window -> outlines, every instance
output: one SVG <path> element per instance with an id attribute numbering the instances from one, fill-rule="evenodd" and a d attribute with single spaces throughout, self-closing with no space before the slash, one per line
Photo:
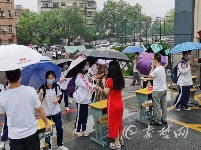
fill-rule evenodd
<path id="1" fill-rule="evenodd" d="M 0 17 L 5 17 L 5 12 L 4 11 L 0 11 Z"/>
<path id="2" fill-rule="evenodd" d="M 15 14 L 15 16 L 19 16 L 19 11 L 16 11 Z"/>
<path id="3" fill-rule="evenodd" d="M 13 44 L 13 40 L 11 40 L 13 39 L 9 40 L 9 44 Z"/>
<path id="4" fill-rule="evenodd" d="M 12 11 L 10 10 L 8 10 L 8 18 L 12 18 Z"/>
<path id="5" fill-rule="evenodd" d="M 59 8 L 59 3 L 58 2 L 54 2 L 53 5 L 54 8 Z"/>
<path id="6" fill-rule="evenodd" d="M 9 25 L 9 33 L 10 33 L 14 32 L 12 30 L 12 25 Z"/>
<path id="7" fill-rule="evenodd" d="M 61 2 L 61 6 L 66 6 L 66 3 L 65 2 Z"/>

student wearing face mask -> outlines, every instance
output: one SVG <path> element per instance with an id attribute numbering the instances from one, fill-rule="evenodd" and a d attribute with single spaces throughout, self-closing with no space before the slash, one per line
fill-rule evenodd
<path id="1" fill-rule="evenodd" d="M 104 90 L 102 89 L 91 82 L 89 80 L 87 73 L 88 68 L 88 64 L 87 62 L 83 62 L 76 66 L 77 71 L 77 75 L 75 80 L 75 84 L 76 90 L 73 94 L 77 107 L 77 118 L 76 118 L 74 134 L 75 134 L 78 136 L 89 136 L 89 135 L 86 131 L 86 127 L 88 116 L 88 104 L 89 104 L 92 97 L 92 93 L 93 93 L 95 89 Z"/>
<path id="2" fill-rule="evenodd" d="M 47 71 L 46 75 L 45 76 L 47 81 L 46 81 L 45 85 L 40 87 L 39 92 L 39 98 L 45 110 L 47 118 L 53 121 L 55 124 L 57 132 L 57 141 L 58 149 L 56 150 L 68 150 L 68 148 L 64 147 L 62 143 L 63 137 L 63 132 L 61 116 L 61 111 L 60 106 L 58 102 L 60 99 L 60 95 L 61 97 L 62 93 L 59 86 L 55 81 L 55 77 L 56 77 L 55 73 L 52 71 Z"/>
<path id="3" fill-rule="evenodd" d="M 64 98 L 65 107 L 65 111 L 70 111 L 70 109 L 68 107 L 68 91 L 67 86 L 71 78 L 65 78 L 68 72 L 67 67 L 68 69 L 68 63 L 66 62 L 67 63 L 63 63 L 62 66 L 62 70 L 59 83 L 57 84 L 60 86 L 62 93 L 61 98 L 59 102 L 60 103 L 62 102 L 60 101 Z"/>

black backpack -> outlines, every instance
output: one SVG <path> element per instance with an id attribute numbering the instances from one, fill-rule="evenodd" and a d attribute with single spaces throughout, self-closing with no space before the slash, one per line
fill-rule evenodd
<path id="1" fill-rule="evenodd" d="M 173 68 L 171 75 L 171 78 L 173 82 L 173 83 L 177 83 L 179 76 L 180 78 L 181 72 L 178 76 L 177 74 L 178 70 L 178 65 L 180 62 Z"/>
<path id="2" fill-rule="evenodd" d="M 43 100 L 45 98 L 46 92 L 46 84 L 42 84 L 44 85 L 41 85 L 40 89 L 39 87 L 38 94 L 41 88 L 42 90 L 43 88 L 43 93 L 44 91 L 43 96 Z M 53 83 L 53 85 L 51 85 L 55 87 L 56 96 L 57 94 L 57 89 L 58 87 L 60 89 L 59 85 L 57 83 Z"/>

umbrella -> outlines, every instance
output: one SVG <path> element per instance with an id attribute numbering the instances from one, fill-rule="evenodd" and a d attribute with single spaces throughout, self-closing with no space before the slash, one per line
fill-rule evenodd
<path id="1" fill-rule="evenodd" d="M 72 59 L 60 59 L 54 62 L 57 66 L 58 65 L 66 62 L 72 62 L 74 60 Z"/>
<path id="2" fill-rule="evenodd" d="M 162 55 L 163 56 L 168 56 L 170 52 L 170 49 L 164 50 L 164 49 L 158 52 L 158 53 Z"/>
<path id="3" fill-rule="evenodd" d="M 153 53 L 157 53 L 162 50 L 163 50 L 163 47 L 161 45 L 157 44 L 152 44 L 146 51 L 146 52 Z"/>
<path id="4" fill-rule="evenodd" d="M 68 69 L 68 72 L 66 78 L 74 77 L 78 74 L 77 70 L 77 66 L 86 59 L 87 58 L 85 58 L 81 56 L 78 57 L 78 58 L 72 61 Z"/>
<path id="5" fill-rule="evenodd" d="M 171 49 L 170 53 L 177 53 L 190 50 L 197 50 L 201 49 L 201 43 L 195 42 L 185 42 L 187 43 L 182 43 L 175 46 Z"/>
<path id="6" fill-rule="evenodd" d="M 127 47 L 121 52 L 125 53 L 129 53 L 142 52 L 144 51 L 143 48 L 142 48 L 139 46 L 129 46 Z"/>
<path id="7" fill-rule="evenodd" d="M 46 80 L 45 75 L 47 71 L 51 70 L 55 72 L 56 76 L 56 82 L 59 81 L 60 77 L 60 76 L 62 69 L 53 63 L 51 62 L 40 62 L 24 67 L 21 72 L 22 74 L 21 84 L 27 86 L 31 86 L 38 90 L 40 86 L 46 82 Z"/>
<path id="8" fill-rule="evenodd" d="M 105 50 L 98 50 L 90 51 L 85 54 L 86 57 L 93 57 L 101 59 L 118 60 L 126 61 L 130 61 L 130 59 L 123 53 L 113 50 L 109 49 L 109 50 L 107 49 L 103 49 Z"/>
<path id="9" fill-rule="evenodd" d="M 137 60 L 136 65 L 137 70 L 142 74 L 147 75 L 150 73 L 151 69 L 152 61 L 151 63 L 152 56 L 155 54 L 151 53 L 144 52 L 140 54 Z M 166 63 L 166 58 L 167 57 L 163 56 L 161 58 L 161 65 L 163 65 L 163 67 Z"/>
<path id="10" fill-rule="evenodd" d="M 22 68 L 31 64 L 33 64 L 40 61 L 42 55 L 29 47 L 22 45 L 13 44 L 9 45 L 1 45 L 0 48 L 0 71 L 4 71 L 13 70 L 20 68 Z"/>
<path id="11" fill-rule="evenodd" d="M 42 56 L 40 60 L 41 61 L 51 61 L 51 59 L 47 56 Z"/>
<path id="12" fill-rule="evenodd" d="M 110 60 L 108 60 L 98 59 L 97 64 L 102 65 L 108 64 L 112 61 Z"/>
<path id="13" fill-rule="evenodd" d="M 89 51 L 91 50 L 88 49 L 86 50 L 85 50 L 77 52 L 78 53 L 74 56 L 80 56 L 85 54 Z"/>

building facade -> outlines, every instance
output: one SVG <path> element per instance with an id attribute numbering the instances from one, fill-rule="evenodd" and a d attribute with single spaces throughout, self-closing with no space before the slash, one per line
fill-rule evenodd
<path id="1" fill-rule="evenodd" d="M 22 5 L 16 5 L 14 6 L 15 8 L 15 21 L 17 22 L 19 19 L 21 15 L 21 13 L 24 9 L 25 10 L 29 11 L 29 9 L 23 8 Z"/>
<path id="2" fill-rule="evenodd" d="M 42 11 L 48 11 L 52 9 L 59 8 L 66 8 L 71 7 L 75 5 L 79 6 L 85 15 L 86 15 L 87 25 L 91 25 L 92 23 L 92 19 L 91 21 L 94 12 L 95 12 L 97 8 L 97 4 L 96 1 L 92 0 L 38 0 L 37 4 L 38 6 L 38 12 L 40 13 Z"/>
<path id="3" fill-rule="evenodd" d="M 15 0 L 1 0 L 0 3 L 0 45 L 15 44 L 17 43 L 16 30 L 15 14 L 14 1 Z"/>

